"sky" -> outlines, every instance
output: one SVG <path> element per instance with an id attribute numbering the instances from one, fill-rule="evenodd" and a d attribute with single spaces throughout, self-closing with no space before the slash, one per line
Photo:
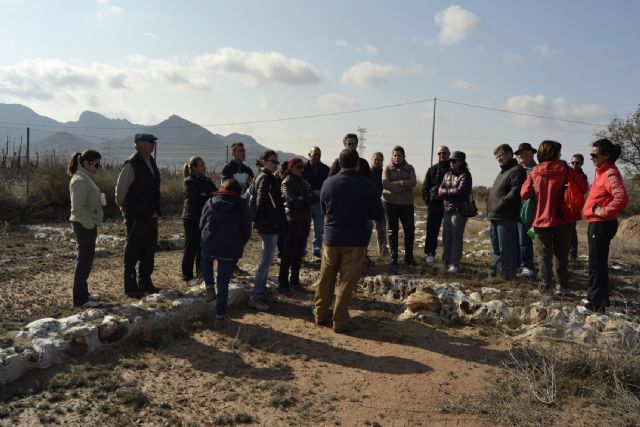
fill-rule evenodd
<path id="1" fill-rule="evenodd" d="M 639 106 L 640 30 L 637 24 L 640 2 L 634 1 L 420 1 L 270 1 L 30 0 L 0 0 L 0 102 L 25 104 L 37 112 L 63 122 L 75 120 L 86 109 L 141 124 L 155 124 L 175 114 L 222 135 L 238 132 L 252 135 L 262 146 L 304 154 L 315 144 L 322 149 L 324 163 L 331 163 L 342 147 L 342 136 L 359 128 L 366 128 L 365 157 L 379 150 L 389 159 L 393 145 L 402 145 L 421 180 L 430 163 L 434 101 L 436 97 L 435 144 L 465 152 L 476 185 L 490 185 L 499 170 L 492 151 L 498 144 L 529 142 L 536 147 L 544 138 L 561 141 L 565 160 L 574 152 L 588 153 L 596 131 L 603 128 L 614 116 L 625 117 Z M 593 178 L 593 166 L 585 165 L 588 175 Z"/>

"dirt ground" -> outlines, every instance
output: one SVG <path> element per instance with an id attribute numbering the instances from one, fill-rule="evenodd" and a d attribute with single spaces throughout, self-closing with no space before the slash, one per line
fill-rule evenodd
<path id="1" fill-rule="evenodd" d="M 367 425 L 371 426 L 456 425 L 496 425 L 483 411 L 462 411 L 454 409 L 479 401 L 489 382 L 505 373 L 504 361 L 511 346 L 508 336 L 490 328 L 437 327 L 396 320 L 403 306 L 357 294 L 350 313 L 360 329 L 349 335 L 335 334 L 331 329 L 315 326 L 311 316 L 312 286 L 318 273 L 319 263 L 305 262 L 302 278 L 309 292 L 276 300 L 270 313 L 257 313 L 244 308 L 232 309 L 225 332 L 214 332 L 209 317 L 182 330 L 167 330 L 165 335 L 146 341 L 128 342 L 50 370 L 30 373 L 27 377 L 0 390 L 0 426 L 54 424 L 69 425 L 139 425 L 185 426 L 255 424 L 264 425 Z M 75 253 L 74 243 L 34 239 L 19 227 L 2 228 L 3 245 L 0 249 L 0 335 L 9 336 L 28 322 L 43 317 L 60 317 L 74 313 L 70 295 Z M 96 258 L 90 280 L 90 291 L 101 295 L 105 305 L 132 302 L 123 296 L 121 250 L 109 249 L 105 257 Z M 518 294 L 524 303 L 532 299 L 535 283 L 505 284 L 488 276 L 489 254 L 463 258 L 463 273 L 456 278 L 470 287 L 493 286 Z M 181 251 L 161 251 L 156 254 L 155 286 L 187 291 L 180 277 Z M 469 223 L 465 237 L 475 249 L 487 249 L 486 237 L 479 233 L 488 223 L 475 219 Z M 239 266 L 250 272 L 256 267 L 260 254 L 259 240 L 254 235 Z M 400 273 L 446 280 L 446 275 L 421 263 L 420 267 L 404 267 Z M 635 298 L 623 290 L 635 278 L 622 269 L 611 278 L 623 299 Z M 179 218 L 162 220 L 160 237 L 182 232 Z M 584 263 L 577 264 L 572 279 L 582 294 L 586 285 Z M 372 245 L 370 252 L 376 264 L 368 274 L 386 273 L 388 265 L 376 255 Z M 100 232 L 123 236 L 123 225 L 109 222 Z M 582 420 L 570 417 L 569 424 L 598 425 L 598 419 Z M 611 252 L 629 256 L 626 246 L 619 244 Z M 251 273 L 236 278 L 249 285 Z M 415 247 L 416 255 L 422 255 L 422 249 Z M 274 262 L 271 275 L 278 270 Z"/>

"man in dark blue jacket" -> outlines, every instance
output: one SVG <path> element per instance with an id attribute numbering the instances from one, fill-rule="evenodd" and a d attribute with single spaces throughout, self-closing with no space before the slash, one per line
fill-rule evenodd
<path id="1" fill-rule="evenodd" d="M 370 237 L 370 221 L 384 218 L 384 211 L 375 186 L 372 180 L 359 175 L 359 157 L 356 150 L 345 149 L 339 154 L 340 172 L 326 180 L 321 190 L 320 201 L 322 211 L 325 215 L 325 230 L 319 281 L 316 291 L 314 303 L 314 314 L 317 325 L 329 325 L 328 312 L 335 291 L 337 275 L 340 271 L 340 282 L 337 289 L 332 321 L 334 332 L 343 333 L 353 330 L 354 326 L 348 323 L 349 316 L 348 311 L 354 289 L 366 261 L 366 250 Z"/>
<path id="2" fill-rule="evenodd" d="M 313 146 L 309 153 L 309 161 L 305 164 L 304 171 L 304 178 L 309 184 L 316 197 L 319 198 L 321 188 L 324 182 L 329 175 L 330 169 L 327 165 L 321 162 L 321 151 L 319 147 Z M 313 253 L 314 257 L 320 258 L 321 254 L 321 250 L 323 243 L 324 217 L 321 211 L 319 202 L 312 205 L 311 217 L 312 216 L 314 236 L 313 241 Z"/>

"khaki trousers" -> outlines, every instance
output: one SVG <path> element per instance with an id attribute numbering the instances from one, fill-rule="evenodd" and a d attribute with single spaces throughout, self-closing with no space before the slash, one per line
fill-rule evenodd
<path id="1" fill-rule="evenodd" d="M 355 286 L 360 276 L 366 261 L 366 247 L 331 247 L 324 245 L 322 249 L 322 255 L 319 281 L 316 290 L 314 302 L 314 316 L 317 321 L 327 321 L 329 309 L 335 293 L 335 301 L 332 320 L 334 329 L 342 327 L 347 324 L 349 317 L 348 311 Z M 336 289 L 337 273 L 340 273 L 340 281 Z"/>

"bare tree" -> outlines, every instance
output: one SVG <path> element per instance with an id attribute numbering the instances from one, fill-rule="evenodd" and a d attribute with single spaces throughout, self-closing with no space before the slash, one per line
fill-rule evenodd
<path id="1" fill-rule="evenodd" d="M 596 137 L 601 138 L 609 138 L 612 142 L 622 145 L 622 151 L 620 160 L 626 172 L 635 177 L 640 176 L 640 104 L 636 111 L 630 114 L 625 119 L 614 117 L 608 125 L 607 129 L 595 133 Z"/>

